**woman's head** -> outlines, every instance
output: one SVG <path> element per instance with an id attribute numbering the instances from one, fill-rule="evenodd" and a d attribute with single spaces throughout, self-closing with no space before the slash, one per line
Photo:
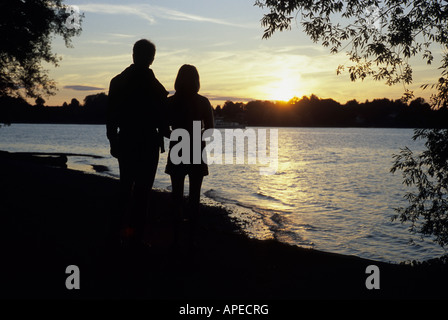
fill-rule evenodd
<path id="1" fill-rule="evenodd" d="M 200 88 L 200 83 L 199 74 L 195 66 L 186 64 L 179 69 L 175 83 L 175 88 L 176 92 L 190 94 L 194 93 L 198 93 Z"/>

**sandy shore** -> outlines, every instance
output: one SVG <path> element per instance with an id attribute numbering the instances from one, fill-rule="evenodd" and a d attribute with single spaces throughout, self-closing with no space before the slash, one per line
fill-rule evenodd
<path id="1" fill-rule="evenodd" d="M 179 299 L 193 301 L 197 299 L 235 300 L 240 299 L 263 300 L 332 299 L 364 299 L 447 298 L 448 270 L 446 266 L 436 264 L 415 266 L 390 264 L 349 256 L 327 253 L 285 245 L 272 240 L 265 241 L 250 239 L 240 233 L 223 208 L 201 206 L 200 227 L 196 234 L 196 244 L 192 245 L 184 226 L 181 236 L 183 241 L 181 246 L 173 246 L 173 232 L 169 211 L 170 193 L 155 191 L 152 195 L 152 208 L 158 218 L 153 225 L 156 233 L 153 247 L 126 250 L 111 246 L 108 240 L 111 219 L 118 209 L 118 180 L 70 170 L 61 167 L 50 167 L 32 157 L 15 157 L 9 153 L 0 156 L 0 185 L 2 222 L 1 297 L 7 298 L 70 298 L 101 299 L 116 298 L 168 300 Z M 68 276 L 65 272 L 68 265 L 77 265 L 80 271 L 80 290 L 68 290 L 64 284 Z M 367 290 L 365 283 L 367 278 L 366 267 L 375 264 L 380 270 L 380 290 Z"/>

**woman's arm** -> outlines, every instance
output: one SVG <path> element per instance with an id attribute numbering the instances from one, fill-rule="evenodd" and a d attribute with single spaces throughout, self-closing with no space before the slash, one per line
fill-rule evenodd
<path id="1" fill-rule="evenodd" d="M 204 123 L 204 130 L 210 129 L 214 128 L 214 122 L 213 109 L 208 99 L 206 99 L 206 107 L 204 107 L 203 121 Z"/>

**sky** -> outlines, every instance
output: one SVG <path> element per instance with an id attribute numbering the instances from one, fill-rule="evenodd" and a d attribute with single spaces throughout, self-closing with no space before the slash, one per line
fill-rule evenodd
<path id="1" fill-rule="evenodd" d="M 291 30 L 275 33 L 270 39 L 262 39 L 263 31 L 260 21 L 266 10 L 254 5 L 255 0 L 208 0 L 86 1 L 65 0 L 66 5 L 76 5 L 84 16 L 81 35 L 72 39 L 72 48 L 66 48 L 60 36 L 53 39 L 53 51 L 62 58 L 59 67 L 47 66 L 50 77 L 56 81 L 58 90 L 56 95 L 45 98 L 47 105 L 61 105 L 75 97 L 82 103 L 85 96 L 102 92 L 107 93 L 110 80 L 132 63 L 132 46 L 138 39 L 147 38 L 156 44 L 157 52 L 152 68 L 156 76 L 169 92 L 174 94 L 174 81 L 180 67 L 184 64 L 191 64 L 197 67 L 201 81 L 200 94 L 209 98 L 213 106 L 221 105 L 227 100 L 242 102 L 253 100 L 283 100 L 314 94 L 321 98 L 332 98 L 342 103 L 354 99 L 361 101 L 383 98 L 399 99 L 405 90 L 402 84 L 390 87 L 380 81 L 367 80 L 351 82 L 348 73 L 336 74 L 337 65 L 349 63 L 347 53 L 330 54 L 329 49 L 311 41 L 302 30 L 299 17 L 293 23 Z M 407 87 L 429 101 L 429 91 L 420 89 L 421 84 L 435 81 L 438 73 L 436 65 L 428 66 L 418 60 L 413 64 L 414 83 Z"/>

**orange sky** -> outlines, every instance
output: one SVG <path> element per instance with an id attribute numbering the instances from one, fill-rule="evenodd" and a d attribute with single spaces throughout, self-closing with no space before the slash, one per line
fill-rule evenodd
<path id="1" fill-rule="evenodd" d="M 119 1 L 97 1 L 93 3 L 85 1 L 66 2 L 71 5 L 77 5 L 85 15 L 82 34 L 73 40 L 73 48 L 66 48 L 61 39 L 55 39 L 53 48 L 63 59 L 58 68 L 49 67 L 50 75 L 57 83 L 58 91 L 56 95 L 46 98 L 46 105 L 59 105 L 74 98 L 82 102 L 85 96 L 101 92 L 108 92 L 108 85 L 111 78 L 132 63 L 131 52 L 133 43 L 140 38 L 148 38 L 157 45 L 156 59 L 152 67 L 158 78 L 167 89 L 172 92 L 175 76 L 180 66 L 185 63 L 193 64 L 198 68 L 201 78 L 201 94 L 206 95 L 215 107 L 227 100 L 237 101 L 262 100 L 288 100 L 292 97 L 315 94 L 322 98 L 332 98 L 342 103 L 352 99 L 362 101 L 385 97 L 392 99 L 400 98 L 405 89 L 401 85 L 389 87 L 383 83 L 370 80 L 351 82 L 347 73 L 336 75 L 337 65 L 349 63 L 347 56 L 344 52 L 334 55 L 330 54 L 328 49 L 314 43 L 302 32 L 298 23 L 293 23 L 292 30 L 276 34 L 268 40 L 262 40 L 263 29 L 259 23 L 264 11 L 249 1 L 232 0 L 228 1 L 206 0 L 185 1 L 177 0 L 151 1 L 137 1 L 125 5 Z M 427 67 L 418 58 L 413 62 L 414 74 L 414 83 L 408 88 L 428 100 L 430 93 L 419 88 L 421 84 L 434 82 L 438 75 L 437 65 Z"/>

